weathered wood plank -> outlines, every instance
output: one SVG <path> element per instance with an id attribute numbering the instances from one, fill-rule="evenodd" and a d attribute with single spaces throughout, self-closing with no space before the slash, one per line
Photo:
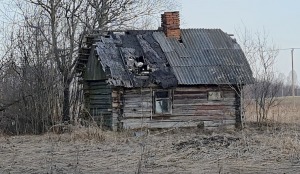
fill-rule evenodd
<path id="1" fill-rule="evenodd" d="M 190 91 L 195 91 L 204 92 L 213 91 L 217 91 L 217 90 L 219 91 L 223 88 L 211 87 L 178 87 L 173 91 L 175 92 Z"/>
<path id="2" fill-rule="evenodd" d="M 179 111 L 175 113 L 174 110 L 172 114 L 174 116 L 194 116 L 192 115 L 199 116 L 197 115 L 202 116 L 221 116 L 219 117 L 229 115 L 234 115 L 235 112 L 225 111 L 226 112 L 218 111 L 205 112 L 197 111 L 191 111 L 188 110 L 184 111 Z"/>
<path id="3" fill-rule="evenodd" d="M 173 111 L 177 110 L 176 111 L 184 110 L 201 111 L 206 111 L 215 110 L 222 111 L 226 111 L 230 110 L 231 111 L 235 111 L 235 105 L 214 105 L 216 106 L 210 105 L 173 105 L 172 109 Z"/>
<path id="4" fill-rule="evenodd" d="M 88 97 L 92 100 L 94 99 L 97 100 L 110 100 L 111 98 L 111 96 L 107 95 L 91 95 Z"/>
<path id="5" fill-rule="evenodd" d="M 218 106 L 212 105 L 192 105 L 194 106 L 189 106 L 187 107 L 191 109 L 196 108 L 198 110 L 233 110 L 235 109 L 234 106 L 230 105 L 216 105 Z M 181 106 L 179 105 L 173 105 L 173 109 L 174 107 L 175 109 Z"/>
<path id="6" fill-rule="evenodd" d="M 228 98 L 235 99 L 235 95 L 236 95 L 234 91 L 224 91 L 223 93 L 223 97 L 226 98 Z"/>
<path id="7" fill-rule="evenodd" d="M 141 111 L 139 112 L 145 111 L 149 111 L 149 112 L 153 109 L 150 107 L 137 107 L 133 108 L 125 107 L 123 108 L 124 112 L 136 112 Z"/>
<path id="8" fill-rule="evenodd" d="M 152 99 L 152 95 L 148 94 L 149 95 L 144 94 L 146 95 L 123 95 L 123 98 L 131 100 L 132 99 L 141 99 L 139 100 L 148 99 L 146 98 Z"/>
<path id="9" fill-rule="evenodd" d="M 176 120 L 180 119 L 187 120 L 194 120 L 192 119 L 199 120 L 214 120 L 212 119 L 221 120 L 234 119 L 235 117 L 235 116 L 234 112 L 229 113 L 220 113 L 222 112 L 216 113 L 178 113 L 170 115 L 155 115 L 148 111 L 143 111 L 145 112 L 124 112 L 123 117 L 124 118 L 130 118 L 151 117 L 154 119 L 165 120 L 169 119 L 172 120 Z"/>
<path id="10" fill-rule="evenodd" d="M 229 121 L 220 122 L 206 121 L 200 121 L 190 122 L 172 121 L 164 121 L 166 122 L 160 121 L 151 121 L 143 120 L 143 122 L 136 120 L 134 123 L 133 121 L 127 122 L 127 119 L 126 121 L 122 121 L 124 129 L 136 129 L 141 127 L 156 128 L 166 128 L 185 127 L 197 127 L 197 125 L 205 123 L 204 124 L 204 126 L 207 127 L 216 127 L 224 125 L 234 125 L 235 123 L 236 122 L 231 120 Z"/>
<path id="11" fill-rule="evenodd" d="M 235 100 L 234 99 L 228 100 L 212 101 L 210 101 L 206 99 L 181 99 L 183 100 L 174 99 L 173 102 L 173 106 L 179 105 L 177 106 L 183 105 L 187 105 L 185 106 L 192 105 L 228 105 L 226 106 L 230 105 L 234 105 L 235 104 Z"/>
<path id="12" fill-rule="evenodd" d="M 110 105 L 104 105 L 92 104 L 91 102 L 90 107 L 90 109 L 102 109 L 100 110 L 105 109 L 107 110 L 112 108 L 112 106 Z"/>
<path id="13" fill-rule="evenodd" d="M 110 87 L 102 86 L 92 86 L 94 87 L 89 86 L 88 90 L 90 90 L 92 92 L 96 90 L 102 91 L 100 90 L 107 91 L 111 91 Z"/>
<path id="14" fill-rule="evenodd" d="M 130 99 L 127 98 L 123 99 L 124 105 L 130 104 L 128 105 L 132 104 L 136 104 L 142 102 L 152 102 L 152 99 L 148 98 L 149 99 L 146 98 L 142 99 L 138 98 L 134 98 Z"/>
<path id="15" fill-rule="evenodd" d="M 223 120 L 233 120 L 236 118 L 233 116 L 227 115 L 219 116 L 214 115 L 214 116 L 197 115 L 189 116 L 179 116 L 173 115 L 168 117 L 164 116 L 165 117 L 157 116 L 152 116 L 152 119 L 155 120 L 169 120 L 186 121 L 206 121 Z"/>
<path id="16" fill-rule="evenodd" d="M 101 104 L 106 105 L 111 105 L 111 104 L 110 100 L 96 99 L 89 99 L 89 103 Z"/>
<path id="17" fill-rule="evenodd" d="M 174 94 L 173 97 L 175 99 L 192 98 L 190 99 L 207 99 L 207 93 L 199 93 L 195 94 Z"/>
<path id="18" fill-rule="evenodd" d="M 142 111 L 144 112 L 140 111 L 136 111 L 138 112 L 125 112 L 123 113 L 123 117 L 128 118 L 132 117 L 133 118 L 149 117 L 151 116 L 151 111 Z"/>
<path id="19" fill-rule="evenodd" d="M 143 112 L 151 112 L 152 110 L 152 108 L 150 107 L 146 108 L 123 108 L 124 113 L 128 113 L 131 114 L 129 113 Z"/>
<path id="20" fill-rule="evenodd" d="M 112 113 L 111 110 L 113 110 L 108 108 L 102 109 L 104 108 L 91 107 L 90 110 L 90 114 L 94 115 L 107 114 L 111 114 Z"/>
<path id="21" fill-rule="evenodd" d="M 196 94 L 194 95 L 200 94 L 207 95 L 207 92 L 201 90 L 199 91 L 200 90 L 186 91 L 188 90 L 183 91 L 179 90 L 179 91 L 175 89 L 174 91 L 174 95 L 189 95 Z"/>
<path id="22" fill-rule="evenodd" d="M 138 89 L 125 90 L 124 93 L 124 95 L 129 95 L 127 96 L 134 95 L 140 95 L 151 94 L 151 89 L 148 89 L 146 88 L 142 90 Z"/>
<path id="23" fill-rule="evenodd" d="M 134 103 L 125 103 L 124 108 L 134 109 L 139 108 L 152 108 L 152 102 L 146 101 L 142 101 L 144 102 Z"/>

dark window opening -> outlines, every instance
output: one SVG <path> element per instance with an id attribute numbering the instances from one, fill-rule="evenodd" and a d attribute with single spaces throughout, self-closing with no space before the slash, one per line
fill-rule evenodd
<path id="1" fill-rule="evenodd" d="M 157 114 L 170 114 L 171 112 L 171 100 L 170 91 L 155 91 L 154 94 L 154 113 Z"/>

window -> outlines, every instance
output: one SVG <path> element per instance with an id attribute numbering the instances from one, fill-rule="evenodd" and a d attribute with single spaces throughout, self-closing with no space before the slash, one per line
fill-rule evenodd
<path id="1" fill-rule="evenodd" d="M 154 94 L 154 110 L 155 114 L 170 114 L 171 112 L 171 106 L 170 91 L 155 91 Z"/>
<path id="2" fill-rule="evenodd" d="M 208 100 L 221 100 L 222 98 L 221 92 L 219 91 L 215 92 L 208 92 Z"/>

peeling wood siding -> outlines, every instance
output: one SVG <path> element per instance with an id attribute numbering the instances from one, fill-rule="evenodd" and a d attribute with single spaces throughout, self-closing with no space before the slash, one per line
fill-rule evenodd
<path id="1" fill-rule="evenodd" d="M 172 102 L 172 113 L 167 115 L 157 115 L 153 113 L 153 88 L 135 89 L 126 89 L 122 95 L 123 113 L 119 115 L 119 119 L 122 123 L 122 127 L 126 129 L 129 128 L 133 129 L 142 127 L 157 128 L 180 127 L 194 127 L 200 124 L 204 124 L 205 127 L 216 127 L 224 125 L 234 126 L 239 115 L 240 102 L 239 97 L 234 90 L 228 87 L 220 87 L 212 86 L 210 87 L 205 86 L 201 87 L 175 87 Z M 218 101 L 209 101 L 206 94 L 210 91 L 221 91 L 223 98 Z"/>
<path id="2" fill-rule="evenodd" d="M 110 86 L 103 80 L 98 80 L 100 81 L 87 81 L 85 85 L 84 91 L 85 99 L 85 105 L 90 115 L 99 125 L 111 128 L 112 122 L 112 99 L 111 95 L 112 91 Z"/>

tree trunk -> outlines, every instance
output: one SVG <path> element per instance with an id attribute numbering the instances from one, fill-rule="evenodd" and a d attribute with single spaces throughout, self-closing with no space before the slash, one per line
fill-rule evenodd
<path id="1" fill-rule="evenodd" d="M 64 90 L 63 92 L 64 96 L 63 103 L 63 119 L 62 117 L 63 122 L 67 122 L 70 121 L 70 93 L 69 86 L 70 86 L 67 82 L 64 86 Z"/>

